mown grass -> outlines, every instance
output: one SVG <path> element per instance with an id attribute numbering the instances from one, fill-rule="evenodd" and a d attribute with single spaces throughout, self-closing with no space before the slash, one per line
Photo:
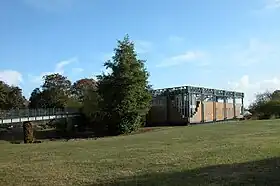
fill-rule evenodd
<path id="1" fill-rule="evenodd" d="M 113 137 L 94 140 L 85 140 L 62 142 L 45 142 L 41 144 L 18 144 L 0 143 L 0 185 L 76 185 L 185 185 L 280 185 L 280 121 L 275 119 L 270 121 L 254 121 L 200 125 L 188 127 L 174 127 L 128 136 Z"/>

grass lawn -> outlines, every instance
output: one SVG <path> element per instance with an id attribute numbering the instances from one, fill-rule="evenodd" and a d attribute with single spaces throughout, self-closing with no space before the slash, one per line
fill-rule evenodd
<path id="1" fill-rule="evenodd" d="M 7 142 L 0 142 L 0 185 L 50 185 L 54 186 L 65 185 L 89 185 L 176 185 L 280 185 L 280 121 L 275 119 L 270 121 L 253 121 L 222 124 L 224 123 L 183 127 L 163 128 L 159 130 L 127 136 L 112 137 L 95 140 L 85 140 L 62 142 L 45 142 L 41 144 L 11 144 Z"/>

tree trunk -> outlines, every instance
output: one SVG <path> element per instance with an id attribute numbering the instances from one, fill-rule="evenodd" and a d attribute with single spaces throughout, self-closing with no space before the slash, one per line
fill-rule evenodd
<path id="1" fill-rule="evenodd" d="M 24 122 L 23 125 L 24 143 L 33 143 L 33 130 L 32 123 L 28 121 L 26 122 Z"/>

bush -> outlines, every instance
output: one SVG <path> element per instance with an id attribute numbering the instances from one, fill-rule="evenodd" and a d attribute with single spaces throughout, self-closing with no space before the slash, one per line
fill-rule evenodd
<path id="1" fill-rule="evenodd" d="M 67 127 L 67 124 L 65 119 L 59 119 L 61 120 L 57 120 L 53 122 L 53 124 L 56 130 L 58 131 L 65 132 Z"/>
<path id="2" fill-rule="evenodd" d="M 277 90 L 272 93 L 268 92 L 266 92 L 262 94 L 257 94 L 256 99 L 256 101 L 250 105 L 250 111 L 253 115 L 253 116 L 258 118 L 259 119 L 272 119 L 279 118 L 280 114 L 280 91 L 278 90 Z"/>

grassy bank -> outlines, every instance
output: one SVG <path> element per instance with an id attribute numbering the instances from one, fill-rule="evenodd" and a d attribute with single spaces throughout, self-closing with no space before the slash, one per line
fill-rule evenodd
<path id="1" fill-rule="evenodd" d="M 63 142 L 45 142 L 41 144 L 13 144 L 0 142 L 0 185 L 138 185 L 206 185 L 255 184 L 260 185 L 271 184 L 280 185 L 280 138 L 280 120 L 271 121 L 254 121 L 222 124 L 212 124 L 187 127 L 175 127 L 127 136 L 114 137 L 94 140 L 82 140 Z"/>

